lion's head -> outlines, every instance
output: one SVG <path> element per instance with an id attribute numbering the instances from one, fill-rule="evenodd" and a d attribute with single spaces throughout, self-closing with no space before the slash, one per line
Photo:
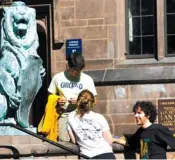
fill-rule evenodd
<path id="1" fill-rule="evenodd" d="M 4 17 L 2 20 L 1 24 L 3 28 L 3 32 L 5 32 L 6 33 L 2 35 L 6 36 L 4 38 L 12 44 L 18 47 L 24 47 L 22 48 L 27 49 L 38 39 L 37 35 L 36 26 L 36 14 L 35 9 L 27 7 L 24 2 L 17 1 L 12 4 L 12 6 L 4 8 Z"/>

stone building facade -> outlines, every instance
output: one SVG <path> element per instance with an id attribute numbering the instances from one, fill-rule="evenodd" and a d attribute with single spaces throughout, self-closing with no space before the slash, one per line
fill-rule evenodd
<path id="1" fill-rule="evenodd" d="M 33 105 L 33 116 L 31 116 L 31 124 L 37 126 L 43 114 L 47 98 L 47 89 L 53 75 L 61 71 L 65 70 L 67 65 L 65 49 L 65 43 L 67 39 L 82 39 L 83 48 L 83 52 L 86 62 L 85 72 L 91 76 L 94 80 L 96 85 L 98 96 L 98 103 L 94 110 L 102 114 L 106 117 L 111 129 L 113 135 L 131 134 L 134 133 L 138 126 L 136 125 L 133 117 L 132 108 L 134 103 L 139 100 L 147 100 L 151 101 L 158 106 L 158 111 L 161 112 L 161 104 L 166 104 L 171 103 L 171 107 L 175 107 L 175 92 L 173 88 L 175 87 L 175 48 L 173 44 L 175 33 L 175 24 L 173 20 L 175 13 L 175 5 L 173 0 L 25 0 L 27 5 L 36 9 L 37 21 L 37 27 L 40 45 L 38 53 L 43 60 L 43 64 L 46 69 L 47 74 L 42 88 L 36 98 Z M 0 2 L 0 7 L 11 5 L 12 0 L 5 0 Z M 171 117 L 173 112 L 165 114 L 171 116 L 170 120 L 175 122 L 175 118 Z M 168 116 L 160 122 L 168 121 Z M 175 124 L 172 123 L 172 131 Z M 157 122 L 161 121 L 157 119 Z"/>
<path id="2" fill-rule="evenodd" d="M 93 77 L 95 82 L 98 94 L 98 103 L 95 110 L 103 114 L 107 119 L 110 125 L 113 135 L 121 135 L 124 133 L 133 133 L 137 127 L 133 119 L 132 106 L 138 100 L 148 100 L 153 101 L 157 106 L 160 99 L 174 99 L 174 93 L 173 89 L 175 85 L 174 62 L 175 58 L 173 45 L 171 45 L 175 31 L 172 29 L 173 23 L 169 23 L 175 10 L 171 8 L 173 1 L 165 0 L 150 0 L 145 4 L 139 0 L 124 0 L 70 0 L 36 1 L 28 0 L 28 5 L 33 6 L 41 16 L 38 16 L 38 28 L 42 28 L 45 34 L 46 44 L 46 55 L 42 56 L 46 58 L 47 65 L 52 67 L 47 69 L 50 75 L 47 79 L 46 89 L 50 81 L 50 78 L 56 73 L 66 69 L 65 46 L 66 39 L 74 39 L 78 38 L 82 39 L 83 47 L 83 52 L 86 62 L 85 72 Z M 141 10 L 137 16 L 137 10 Z M 142 41 L 137 40 L 138 36 Z M 44 8 L 45 5 L 46 10 L 39 8 Z"/>
<path id="3" fill-rule="evenodd" d="M 35 8 L 37 12 L 38 30 L 40 41 L 39 55 L 43 58 L 45 69 L 46 67 L 47 75 L 43 88 L 40 92 L 35 103 L 36 106 L 41 106 L 34 109 L 37 114 L 34 117 L 35 125 L 37 125 L 43 113 L 47 95 L 47 88 L 53 75 L 58 72 L 66 70 L 65 43 L 67 39 L 74 39 L 78 38 L 82 39 L 83 47 L 83 52 L 86 62 L 85 72 L 93 77 L 95 82 L 98 94 L 98 103 L 94 111 L 102 113 L 107 119 L 110 125 L 113 135 L 121 135 L 124 133 L 133 133 L 137 127 L 133 119 L 132 106 L 138 100 L 149 100 L 158 105 L 159 100 L 166 99 L 170 99 L 173 101 L 174 96 L 175 76 L 174 70 L 175 56 L 175 49 L 172 44 L 174 36 L 175 30 L 172 29 L 174 25 L 171 19 L 174 16 L 175 10 L 172 6 L 174 2 L 169 0 L 149 0 L 144 5 L 144 0 L 41 0 L 27 0 L 26 4 Z M 44 95 L 43 102 L 39 99 Z"/>
<path id="4" fill-rule="evenodd" d="M 114 135 L 121 135 L 124 133 L 132 133 L 137 129 L 133 118 L 132 107 L 137 100 L 148 100 L 153 101 L 157 106 L 160 99 L 174 99 L 174 93 L 173 89 L 175 85 L 174 82 L 175 78 L 174 71 L 174 64 L 175 56 L 173 52 L 168 54 L 167 52 L 169 48 L 172 48 L 168 38 L 169 33 L 171 30 L 168 25 L 174 25 L 169 23 L 168 10 L 164 9 L 169 7 L 171 2 L 164 0 L 160 0 L 156 1 L 152 0 L 147 3 L 146 7 L 143 0 L 141 9 L 136 0 L 132 0 L 133 6 L 128 0 L 53 0 L 53 16 L 54 22 L 52 22 L 55 42 L 63 42 L 64 44 L 61 49 L 56 49 L 51 51 L 51 76 L 58 72 L 62 71 L 66 69 L 65 50 L 65 41 L 68 39 L 81 38 L 83 43 L 83 54 L 86 60 L 86 66 L 85 71 L 92 76 L 96 84 L 99 100 L 95 110 L 105 115 L 111 127 L 111 130 Z M 146 34 L 134 36 L 134 32 L 137 31 L 138 26 L 134 19 L 137 15 L 133 17 L 132 24 L 130 24 L 130 19 L 127 18 L 129 8 L 130 11 L 140 9 L 148 11 L 152 9 L 152 12 L 143 13 L 143 15 L 139 16 L 144 22 L 144 17 L 152 17 L 154 21 L 148 20 L 144 23 L 142 23 L 142 27 L 140 30 L 149 32 Z M 128 54 L 133 49 L 129 48 L 128 40 L 132 37 L 138 37 L 143 36 L 142 40 L 143 46 L 141 46 L 143 52 L 145 47 L 150 48 L 154 45 L 153 51 L 145 49 L 145 53 L 141 54 L 135 53 Z M 150 34 L 154 36 L 153 44 L 149 43 L 150 40 L 144 42 L 144 36 L 149 38 Z M 149 27 L 150 29 L 144 28 L 144 25 Z M 173 37 L 174 30 L 170 33 Z M 134 31 L 129 32 L 130 28 Z M 154 32 L 150 33 L 151 28 Z M 145 54 L 149 51 L 151 54 Z M 133 36 L 129 34 L 133 32 Z M 143 45 L 148 42 L 148 45 Z"/>

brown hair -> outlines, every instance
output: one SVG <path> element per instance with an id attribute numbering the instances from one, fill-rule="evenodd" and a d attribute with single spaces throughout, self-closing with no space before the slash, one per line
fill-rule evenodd
<path id="1" fill-rule="evenodd" d="M 90 107 L 91 109 L 94 105 L 94 95 L 88 90 L 85 90 L 81 91 L 78 97 L 77 102 L 77 107 L 78 109 L 77 114 L 80 114 L 80 117 L 83 117 L 84 114 L 89 112 L 90 111 Z"/>

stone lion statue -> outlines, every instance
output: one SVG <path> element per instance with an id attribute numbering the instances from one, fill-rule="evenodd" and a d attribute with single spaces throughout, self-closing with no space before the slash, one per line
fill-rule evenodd
<path id="1" fill-rule="evenodd" d="M 29 127 L 29 114 L 32 103 L 37 93 L 42 85 L 42 79 L 45 75 L 45 70 L 42 65 L 42 61 L 37 53 L 37 49 L 39 45 L 37 32 L 36 25 L 36 14 L 34 9 L 26 6 L 23 2 L 18 1 L 13 3 L 10 7 L 3 7 L 4 15 L 1 21 L 1 37 L 0 50 L 1 48 L 0 57 L 0 120 L 2 120 L 10 118 L 14 118 L 16 122 L 20 125 L 24 127 Z"/>

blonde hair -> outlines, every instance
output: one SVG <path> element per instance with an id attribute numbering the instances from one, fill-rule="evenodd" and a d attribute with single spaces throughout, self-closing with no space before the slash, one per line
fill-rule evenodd
<path id="1" fill-rule="evenodd" d="M 77 102 L 77 114 L 80 114 L 80 117 L 83 117 L 84 114 L 89 112 L 90 111 L 90 107 L 91 109 L 94 105 L 94 95 L 88 90 L 85 90 L 81 91 L 78 97 Z"/>

